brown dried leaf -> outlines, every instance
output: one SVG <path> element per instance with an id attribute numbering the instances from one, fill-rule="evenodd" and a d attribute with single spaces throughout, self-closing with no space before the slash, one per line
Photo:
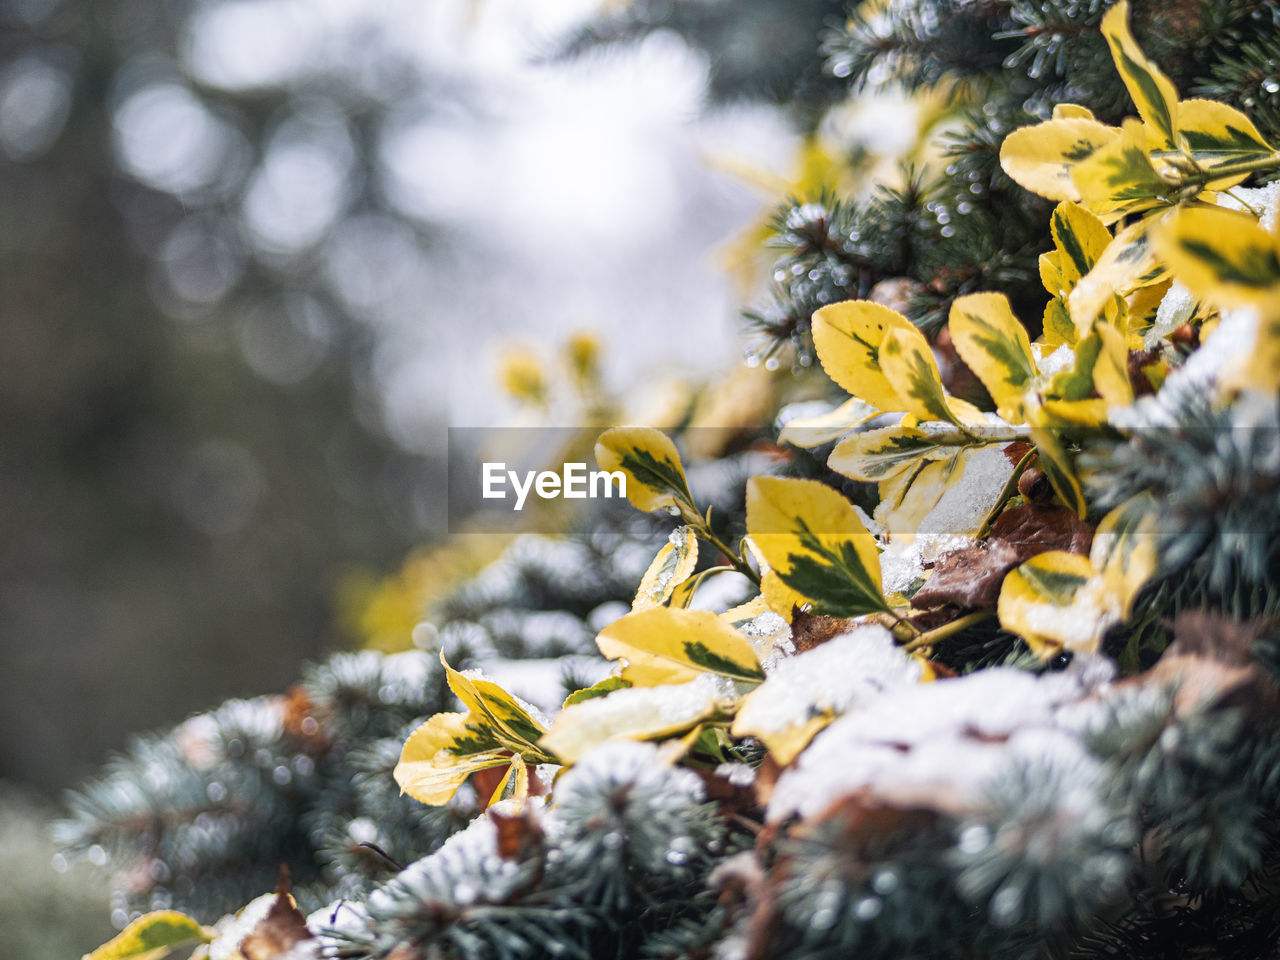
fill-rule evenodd
<path id="1" fill-rule="evenodd" d="M 965 609 L 977 609 L 995 606 L 1005 574 L 1017 566 L 1040 553 L 1057 550 L 1087 555 L 1092 540 L 1093 527 L 1065 508 L 1023 503 L 1006 510 L 993 522 L 988 540 L 946 554 L 935 564 L 930 578 L 912 598 L 912 605 L 920 610 L 950 604 Z"/>
<path id="2" fill-rule="evenodd" d="M 238 949 L 246 960 L 300 960 L 304 957 L 316 956 L 313 949 L 294 950 L 301 944 L 313 940 L 304 917 L 289 894 L 282 889 L 278 894 L 268 913 L 240 943 Z"/>

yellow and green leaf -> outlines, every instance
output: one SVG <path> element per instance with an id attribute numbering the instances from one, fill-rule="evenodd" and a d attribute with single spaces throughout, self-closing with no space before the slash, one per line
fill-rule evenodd
<path id="1" fill-rule="evenodd" d="M 1034 193 L 1055 201 L 1081 201 L 1081 194 L 1073 178 L 1074 168 L 1117 139 L 1121 132 L 1116 128 L 1082 117 L 1064 117 L 1017 129 L 1007 136 L 1001 145 L 1000 160 L 1003 170 L 1018 184 Z"/>
<path id="2" fill-rule="evenodd" d="M 113 938 L 85 956 L 82 960 L 159 960 L 176 948 L 191 943 L 210 943 L 214 937 L 213 932 L 199 924 L 196 920 L 175 910 L 161 910 L 142 915 L 131 922 Z"/>
<path id="3" fill-rule="evenodd" d="M 1147 58 L 1134 39 L 1128 25 L 1129 7 L 1127 0 L 1122 0 L 1104 14 L 1101 25 L 1102 32 L 1108 43 L 1116 66 L 1142 119 L 1153 132 L 1158 146 L 1172 148 L 1175 144 L 1175 131 L 1179 128 L 1177 91 L 1173 84 L 1154 63 Z"/>
<path id="4" fill-rule="evenodd" d="M 514 799 L 518 809 L 523 806 L 529 795 L 529 776 L 527 764 L 520 755 L 516 753 L 511 759 L 508 769 L 488 800 L 488 805 L 491 806 L 502 801 Z"/>
<path id="5" fill-rule="evenodd" d="M 1056 207 L 1051 218 L 1051 232 L 1058 252 L 1057 265 L 1062 277 L 1063 292 L 1069 292 L 1078 280 L 1093 268 L 1112 239 L 1111 233 L 1098 217 L 1081 205 L 1073 202 L 1063 202 Z M 1057 296 L 1058 291 L 1049 291 Z"/>
<path id="6" fill-rule="evenodd" d="M 1123 620 L 1130 615 L 1133 603 L 1141 589 L 1155 573 L 1158 561 L 1156 525 L 1158 506 L 1151 494 L 1143 493 L 1131 498 L 1110 511 L 1098 525 L 1091 548 L 1090 562 L 1101 578 L 1104 590 L 1118 617 Z"/>
<path id="7" fill-rule="evenodd" d="M 1055 430 L 1048 428 L 1031 428 L 1030 436 L 1037 449 L 1039 465 L 1062 502 L 1082 519 L 1087 515 L 1087 504 L 1073 465 Z"/>
<path id="8" fill-rule="evenodd" d="M 879 356 L 881 370 L 902 403 L 901 409 L 922 420 L 942 421 L 959 423 L 957 415 L 951 408 L 944 392 L 936 362 L 927 341 L 922 333 L 913 326 L 908 328 L 895 328 L 887 331 L 881 345 Z"/>
<path id="9" fill-rule="evenodd" d="M 448 686 L 469 711 L 469 725 L 485 731 L 503 746 L 516 752 L 537 754 L 536 743 L 545 728 L 532 716 L 521 702 L 498 684 L 471 671 L 463 672 L 450 667 L 441 650 L 440 659 L 445 669 Z"/>
<path id="10" fill-rule="evenodd" d="M 638 588 L 632 606 L 632 610 L 640 610 L 663 605 L 670 599 L 676 587 L 692 574 L 697 563 L 698 553 L 697 538 L 689 526 L 681 526 L 674 531 L 655 557 L 644 575 Z"/>
<path id="11" fill-rule="evenodd" d="M 737 693 L 731 682 L 704 674 L 696 679 L 685 683 L 625 689 L 566 707 L 555 719 L 551 729 L 541 740 L 540 746 L 564 763 L 575 763 L 592 748 L 611 739 L 660 740 L 690 731 L 705 721 L 729 720 L 737 702 Z"/>
<path id="12" fill-rule="evenodd" d="M 827 443 L 847 433 L 878 414 L 880 410 L 857 398 L 851 398 L 830 412 L 818 416 L 799 418 L 789 421 L 780 432 L 778 438 L 778 443 L 788 443 L 807 449 Z"/>
<path id="13" fill-rule="evenodd" d="M 1096 650 L 1106 629 L 1115 621 L 1094 599 L 1087 587 L 1095 573 L 1087 557 L 1062 551 L 1052 551 L 1033 557 L 1006 575 L 1002 584 L 997 610 L 1001 627 L 1023 638 L 1036 654 L 1046 659 L 1065 648 L 1080 651 Z"/>
<path id="14" fill-rule="evenodd" d="M 1096 319 L 1117 296 L 1122 296 L 1141 286 L 1157 283 L 1166 275 L 1152 243 L 1153 220 L 1145 219 L 1131 224 L 1119 231 L 1090 271 L 1079 282 L 1069 295 L 1068 308 L 1079 338 L 1088 336 Z"/>
<path id="15" fill-rule="evenodd" d="M 839 492 L 817 481 L 771 477 L 754 477 L 748 482 L 746 498 L 748 534 L 781 582 L 811 602 L 816 613 L 847 617 L 889 609 L 882 595 L 878 545 L 854 509 Z"/>
<path id="16" fill-rule="evenodd" d="M 1154 246 L 1177 278 L 1197 297 L 1220 307 L 1259 306 L 1280 303 L 1280 237 L 1266 230 L 1249 214 L 1215 207 L 1198 207 L 1179 210 L 1153 231 Z"/>
<path id="17" fill-rule="evenodd" d="M 629 688 L 633 685 L 628 681 L 618 676 L 609 676 L 589 687 L 578 690 L 570 694 L 563 703 L 564 707 L 606 695 L 616 690 Z"/>
<path id="18" fill-rule="evenodd" d="M 755 652 L 745 637 L 711 611 L 656 607 L 625 615 L 602 630 L 597 637 L 597 646 L 606 657 L 628 661 L 620 676 L 636 687 L 685 682 L 706 671 L 748 682 L 759 682 L 764 675 Z"/>
<path id="19" fill-rule="evenodd" d="M 901 472 L 924 460 L 937 459 L 949 455 L 948 443 L 959 444 L 969 442 L 970 438 L 958 429 L 954 429 L 954 438 L 940 438 L 937 432 L 926 433 L 915 427 L 899 425 L 851 434 L 837 444 L 827 462 L 831 469 L 852 479 L 868 482 L 880 482 Z"/>
<path id="20" fill-rule="evenodd" d="M 1005 294 L 977 293 L 955 299 L 950 311 L 949 330 L 957 352 L 982 383 L 996 403 L 999 415 L 1012 423 L 1025 420 L 1024 409 L 1027 395 L 1033 388 L 1036 376 L 1036 366 L 1026 330 L 1014 315 Z"/>
<path id="21" fill-rule="evenodd" d="M 1170 204 L 1173 187 L 1159 175 L 1148 153 L 1146 128 L 1138 121 L 1130 118 L 1125 120 L 1119 136 L 1074 167 L 1072 174 L 1081 202 L 1105 222 L 1112 222 L 1125 216 Z"/>
<path id="22" fill-rule="evenodd" d="M 870 301 L 855 300 L 828 305 L 815 312 L 812 321 L 812 332 L 815 348 L 824 371 L 838 385 L 858 399 L 880 411 L 902 411 L 908 409 L 882 370 L 880 355 L 885 338 L 891 330 L 916 330 L 906 318 L 892 309 Z"/>
<path id="23" fill-rule="evenodd" d="M 399 761 L 393 772 L 394 779 L 403 792 L 426 804 L 438 806 L 447 803 L 470 775 L 481 770 L 510 764 L 511 755 L 491 733 L 476 722 L 470 713 L 442 713 L 435 715 L 415 729 L 404 744 Z"/>
<path id="24" fill-rule="evenodd" d="M 617 427 L 602 432 L 595 446 L 596 459 L 602 470 L 609 472 L 621 471 L 626 477 L 626 496 L 637 509 L 646 512 L 676 508 L 686 515 L 697 516 L 679 455 L 673 442 L 663 432 L 647 427 Z"/>
<path id="25" fill-rule="evenodd" d="M 1179 133 L 1196 162 L 1211 169 L 1217 166 L 1271 156 L 1274 151 L 1247 116 L 1225 103 L 1202 99 L 1192 99 L 1179 102 Z M 1248 175 L 1239 174 L 1232 177 L 1212 181 L 1206 186 L 1211 190 L 1223 190 L 1240 182 Z"/>

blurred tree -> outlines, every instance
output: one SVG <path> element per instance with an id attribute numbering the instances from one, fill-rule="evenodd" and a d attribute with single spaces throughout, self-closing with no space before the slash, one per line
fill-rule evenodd
<path id="1" fill-rule="evenodd" d="M 398 212 L 380 189 L 378 139 L 389 109 L 414 110 L 431 82 L 375 28 L 346 30 L 341 48 L 328 45 L 320 18 L 296 23 L 291 4 L 6 1 L 0 4 L 0 482 L 0 725 L 12 732 L 0 747 L 0 774 L 53 786 L 121 740 L 122 732 L 172 721 L 206 701 L 280 686 L 329 638 L 330 596 L 346 565 L 386 566 L 422 538 L 426 506 L 416 500 L 437 467 L 391 442 L 372 388 L 372 329 L 425 252 L 430 229 Z"/>

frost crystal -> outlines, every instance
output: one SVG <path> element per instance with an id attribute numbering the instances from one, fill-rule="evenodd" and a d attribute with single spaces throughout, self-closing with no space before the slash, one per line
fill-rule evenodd
<path id="1" fill-rule="evenodd" d="M 795 652 L 795 646 L 791 636 L 791 630 L 784 618 L 771 611 L 767 611 L 740 625 L 737 629 L 748 639 L 760 660 L 766 674 L 771 673 L 778 663 Z"/>
<path id="2" fill-rule="evenodd" d="M 780 732 L 805 723 L 816 713 L 832 712 L 840 713 L 887 690 L 918 683 L 921 670 L 919 663 L 902 652 L 886 629 L 878 626 L 864 626 L 798 655 L 781 660 L 739 711 L 738 721 L 747 728 L 760 732 Z"/>

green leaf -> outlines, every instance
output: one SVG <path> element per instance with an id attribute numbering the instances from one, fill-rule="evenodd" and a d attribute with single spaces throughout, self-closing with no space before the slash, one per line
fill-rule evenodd
<path id="1" fill-rule="evenodd" d="M 602 470 L 609 472 L 621 471 L 626 477 L 626 496 L 637 509 L 646 512 L 676 508 L 691 518 L 697 516 L 679 455 L 672 441 L 660 431 L 647 427 L 616 427 L 601 433 L 595 447 L 596 459 Z"/>
<path id="2" fill-rule="evenodd" d="M 170 953 L 172 949 L 191 942 L 210 943 L 214 935 L 191 917 L 174 910 L 162 910 L 145 914 L 129 923 L 122 931 L 106 943 L 84 956 L 84 960 L 156 960 Z"/>
<path id="3" fill-rule="evenodd" d="M 768 563 L 772 572 L 786 587 L 807 599 L 818 613 L 846 617 L 890 609 L 882 596 L 878 546 L 852 506 L 840 493 L 817 481 L 771 477 L 754 477 L 747 484 L 747 529 L 753 543 Z"/>
<path id="4" fill-rule="evenodd" d="M 1274 151 L 1247 116 L 1224 103 L 1201 99 L 1192 99 L 1179 102 L 1179 133 L 1197 163 L 1210 168 L 1222 165 L 1270 156 Z M 1248 175 L 1243 174 L 1211 182 L 1207 189 L 1216 190 L 1225 189 L 1243 180 Z"/>
<path id="5" fill-rule="evenodd" d="M 628 660 L 621 677 L 636 686 L 683 682 L 692 679 L 702 672 L 710 672 L 748 682 L 758 682 L 764 675 L 754 650 L 747 639 L 711 611 L 655 607 L 623 616 L 602 630 L 597 637 L 597 646 L 607 658 Z"/>

